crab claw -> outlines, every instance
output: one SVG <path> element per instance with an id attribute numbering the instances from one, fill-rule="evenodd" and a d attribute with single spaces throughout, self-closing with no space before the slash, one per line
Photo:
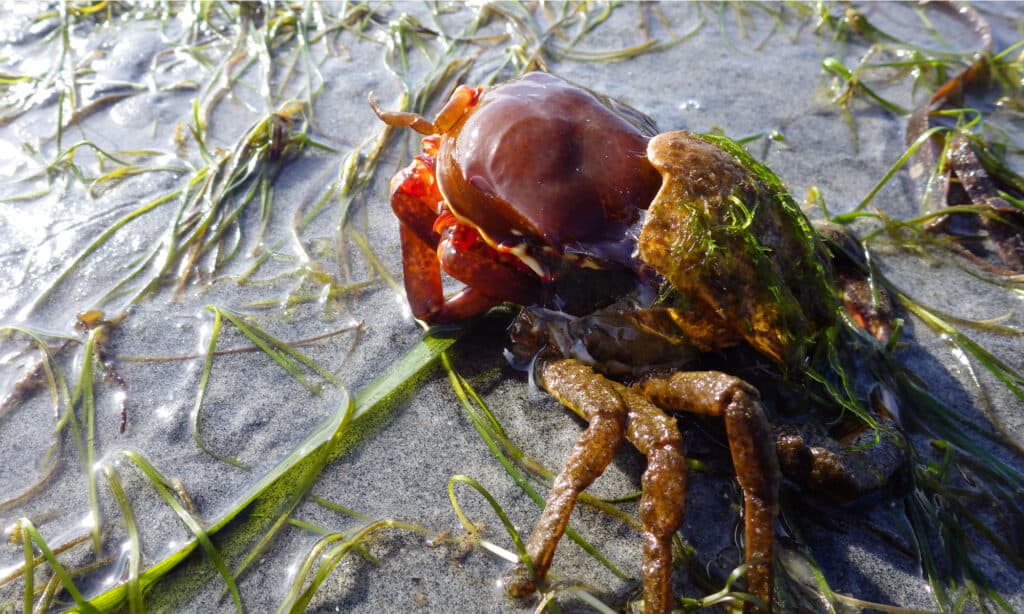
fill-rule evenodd
<path id="1" fill-rule="evenodd" d="M 476 316 L 505 300 L 526 304 L 535 300 L 539 292 L 539 280 L 512 255 L 500 253 L 486 244 L 474 228 L 460 223 L 442 205 L 443 199 L 434 180 L 432 151 L 436 150 L 436 138 L 428 137 L 424 140 L 425 152 L 392 180 L 391 206 L 401 222 L 400 232 L 406 293 L 414 317 L 432 323 L 454 322 Z M 444 297 L 441 270 L 467 286 L 450 297 Z"/>

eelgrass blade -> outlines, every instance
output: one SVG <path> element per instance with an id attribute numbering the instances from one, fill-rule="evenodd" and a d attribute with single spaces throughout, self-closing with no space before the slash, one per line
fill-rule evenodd
<path id="1" fill-rule="evenodd" d="M 212 368 L 216 345 L 220 335 L 221 327 L 221 309 L 211 308 L 214 314 L 214 321 L 200 378 L 197 388 L 195 401 L 190 414 L 190 425 L 194 441 L 199 448 L 214 458 L 230 465 L 248 470 L 248 466 L 238 459 L 219 454 L 207 446 L 200 433 L 200 412 L 205 396 Z"/>
<path id="2" fill-rule="evenodd" d="M 244 610 L 239 592 L 232 576 L 222 556 L 212 541 L 212 532 L 204 527 L 202 521 L 184 507 L 168 486 L 169 480 L 161 473 L 142 455 L 137 452 L 129 450 L 123 450 L 119 453 L 133 463 L 148 477 L 152 485 L 190 531 L 221 576 L 231 592 L 237 611 L 241 614 Z M 132 589 L 140 590 L 139 579 L 136 575 L 135 582 L 124 585 L 131 603 Z"/>
<path id="3" fill-rule="evenodd" d="M 59 578 L 60 584 L 74 600 L 77 608 L 85 614 L 99 614 L 99 610 L 87 601 L 77 588 L 67 570 L 63 567 L 30 520 L 26 518 L 20 518 L 16 524 L 16 530 L 20 539 L 27 541 L 31 540 L 42 553 L 56 577 Z M 26 572 L 32 562 L 26 561 Z"/>
<path id="4" fill-rule="evenodd" d="M 535 614 L 540 614 L 545 611 L 550 611 L 554 614 L 559 614 L 559 610 L 553 600 L 562 595 L 571 595 L 600 614 L 616 614 L 619 610 L 614 609 L 605 604 L 592 594 L 591 590 L 587 586 L 573 585 L 565 586 L 559 585 L 544 594 L 534 610 Z"/>
<path id="5" fill-rule="evenodd" d="M 935 555 L 932 551 L 930 544 L 934 527 L 932 520 L 937 514 L 934 508 L 934 504 L 925 493 L 916 489 L 905 499 L 906 515 L 911 527 L 919 564 L 932 590 L 934 598 L 941 611 L 951 611 L 952 602 L 946 584 L 939 570 Z"/>
<path id="6" fill-rule="evenodd" d="M 322 377 L 336 387 L 342 388 L 341 382 L 331 373 L 284 341 L 276 338 L 257 326 L 252 320 L 228 310 L 211 307 L 224 315 L 229 321 L 262 350 L 269 355 L 283 368 L 298 381 L 314 391 L 315 387 L 308 383 L 299 370 L 299 364 L 304 365 Z"/>
<path id="7" fill-rule="evenodd" d="M 319 588 L 333 570 L 344 558 L 350 552 L 358 547 L 373 534 L 385 529 L 392 528 L 417 532 L 423 532 L 418 526 L 393 520 L 377 520 L 366 525 L 355 532 L 345 533 L 333 533 L 320 539 L 305 559 L 301 568 L 302 574 L 298 574 L 293 582 L 291 590 L 277 610 L 278 614 L 300 614 L 305 611 Z M 321 563 L 305 591 L 302 587 L 312 568 L 317 562 Z M 337 541 L 341 543 L 327 550 L 328 546 Z"/>
<path id="8" fill-rule="evenodd" d="M 450 502 L 460 522 L 469 533 L 479 539 L 479 530 L 463 513 L 455 494 L 455 483 L 462 483 L 467 484 L 479 493 L 487 502 L 498 517 L 515 546 L 519 558 L 511 557 L 510 562 L 522 561 L 528 568 L 532 577 L 533 571 L 533 565 L 525 546 L 518 532 L 509 518 L 495 498 L 478 482 L 469 476 L 461 475 L 455 475 L 449 479 L 447 488 Z M 507 559 L 504 550 L 499 551 L 488 544 L 481 542 L 481 546 Z"/>
<path id="9" fill-rule="evenodd" d="M 84 260 L 132 221 L 171 200 L 183 198 L 166 240 L 166 255 L 160 268 L 140 294 L 147 294 L 157 289 L 176 268 L 180 268 L 179 289 L 183 286 L 198 259 L 208 252 L 231 226 L 252 198 L 243 195 L 240 205 L 233 210 L 225 212 L 225 205 L 240 187 L 254 179 L 252 189 L 268 185 L 282 165 L 277 161 L 299 151 L 306 145 L 317 145 L 305 135 L 305 121 L 300 129 L 279 137 L 274 126 L 291 121 L 302 113 L 306 105 L 297 101 L 286 101 L 274 112 L 266 115 L 250 127 L 228 153 L 215 158 L 207 153 L 208 166 L 195 170 L 186 188 L 169 192 L 116 221 L 80 252 L 64 269 L 20 314 L 21 319 L 27 317 L 55 291 Z M 100 179 L 107 181 L 137 173 L 141 170 L 99 149 L 98 154 L 122 164 L 122 170 L 105 175 Z M 194 128 L 193 133 L 201 152 L 205 152 L 200 128 Z M 70 157 L 79 146 L 96 146 L 86 142 L 68 148 L 64 155 Z M 142 271 L 137 269 L 119 283 L 119 287 Z M 189 215 L 201 215 L 194 225 L 187 223 Z M 284 138 L 279 150 L 275 149 L 274 138 Z M 185 169 L 171 168 L 177 172 Z"/>
<path id="10" fill-rule="evenodd" d="M 367 515 L 345 506 L 336 503 L 319 496 L 312 495 L 308 500 L 332 511 L 349 516 L 358 520 L 365 522 L 369 522 L 374 519 Z"/>
<path id="11" fill-rule="evenodd" d="M 400 293 L 404 292 L 404 287 L 397 282 L 373 251 L 364 235 L 355 231 L 349 231 L 349 235 L 353 238 L 360 249 L 363 253 L 371 267 L 393 290 Z"/>
<path id="12" fill-rule="evenodd" d="M 945 496 L 946 503 L 966 522 L 960 524 L 970 525 L 979 535 L 987 541 L 1012 563 L 1020 569 L 1024 570 L 1024 555 L 1016 551 L 1010 543 L 1002 536 L 996 534 L 995 529 L 985 524 L 969 506 L 955 496 Z M 937 478 L 922 468 L 917 475 L 918 481 L 932 492 L 938 492 L 942 489 Z M 991 493 L 988 498 L 998 501 L 1000 497 Z M 1011 501 L 1010 506 L 1014 505 Z"/>
<path id="13" fill-rule="evenodd" d="M 987 370 L 1004 384 L 1019 399 L 1024 400 L 1024 376 L 979 344 L 959 331 L 936 314 L 906 297 L 901 297 L 904 305 L 930 328 L 937 333 L 944 335 L 953 340 L 957 346 L 973 357 Z"/>
<path id="14" fill-rule="evenodd" d="M 316 563 L 322 560 L 323 552 L 334 542 L 345 539 L 348 534 L 341 532 L 332 532 L 320 538 L 309 550 L 294 575 L 289 591 L 278 607 L 277 612 L 279 613 L 295 611 L 306 581 Z"/>
<path id="15" fill-rule="evenodd" d="M 83 352 L 83 360 L 78 382 L 72 398 L 72 404 L 80 403 L 85 426 L 84 439 L 76 442 L 80 447 L 80 456 L 84 461 L 83 469 L 86 475 L 88 495 L 90 503 L 91 529 L 93 547 L 97 557 L 102 553 L 101 532 L 101 518 L 94 465 L 95 461 L 95 400 L 93 386 L 97 337 L 103 333 L 104 325 L 90 330 Z"/>
<path id="16" fill-rule="evenodd" d="M 18 504 L 36 492 L 58 465 L 56 454 L 63 440 L 63 431 L 70 422 L 72 433 L 72 439 L 75 443 L 82 441 L 81 427 L 75 414 L 72 398 L 64 373 L 57 363 L 55 355 L 41 334 L 22 326 L 1 326 L 0 335 L 16 333 L 29 337 L 38 349 L 41 355 L 39 365 L 45 377 L 50 394 L 56 423 L 54 429 L 54 441 L 48 448 L 41 463 L 43 475 L 20 493 L 12 495 L 5 494 L 6 499 L 0 500 L 0 511 Z M 17 383 L 13 392 L 3 400 L 3 407 L 0 411 L 0 417 L 8 410 L 8 405 L 19 402 L 18 395 L 23 394 Z M 64 346 L 79 342 L 73 337 L 55 337 L 62 340 Z M 76 450 L 84 464 L 84 456 L 81 447 L 76 445 Z"/>
<path id="17" fill-rule="evenodd" d="M 976 459 L 989 475 L 997 478 L 1012 489 L 1024 490 L 1024 476 L 992 453 L 990 448 L 994 445 L 1003 446 L 1008 445 L 978 426 L 963 420 L 957 413 L 915 382 L 904 373 L 897 373 L 896 383 L 899 384 L 901 396 L 911 401 L 915 410 L 914 419 L 927 428 L 932 435 L 949 442 L 965 452 L 969 458 Z M 988 444 L 983 444 L 970 437 L 969 432 L 986 440 Z"/>
<path id="18" fill-rule="evenodd" d="M 318 427 L 287 457 L 245 491 L 228 510 L 207 526 L 205 533 L 210 536 L 218 533 L 244 510 L 261 501 L 277 497 L 286 501 L 292 488 L 289 476 L 320 447 L 327 446 L 330 451 L 326 460 L 330 460 L 347 449 L 336 435 L 344 421 L 348 408 L 343 407 Z M 384 410 L 409 393 L 418 380 L 455 341 L 454 337 L 427 336 L 357 394 L 354 399 L 354 408 L 349 419 L 352 425 Z M 140 583 L 144 592 L 184 561 L 199 544 L 198 538 L 193 538 L 140 574 Z M 88 609 L 80 605 L 70 610 L 74 612 L 110 611 L 123 604 L 127 597 L 127 587 L 120 584 L 91 598 Z M 237 539 L 244 540 L 250 533 L 243 532 Z"/>
<path id="19" fill-rule="evenodd" d="M 748 568 L 748 564 L 744 563 L 733 569 L 727 578 L 723 587 L 715 593 L 706 596 L 700 599 L 681 599 L 682 603 L 689 608 L 700 609 L 718 606 L 724 606 L 746 604 L 756 605 L 762 611 L 770 611 L 769 607 L 759 598 L 749 593 L 734 590 L 733 585 L 742 578 Z"/>
<path id="20" fill-rule="evenodd" d="M 833 222 L 841 224 L 848 223 L 856 218 L 871 202 L 874 198 L 902 167 L 909 162 L 917 150 L 928 142 L 934 134 L 948 129 L 941 126 L 936 126 L 922 133 L 890 168 L 861 201 L 851 212 L 838 215 L 832 218 Z"/>
<path id="21" fill-rule="evenodd" d="M 128 576 L 125 582 L 128 594 L 128 611 L 132 614 L 145 614 L 142 590 L 139 578 L 141 563 L 141 543 L 137 523 L 130 503 L 121 484 L 120 479 L 113 467 L 108 463 L 102 463 L 102 469 L 123 517 L 128 537 Z"/>
<path id="22" fill-rule="evenodd" d="M 910 114 L 909 110 L 882 97 L 864 83 L 859 74 L 862 67 L 852 71 L 835 58 L 828 57 L 822 61 L 822 67 L 826 72 L 837 76 L 844 80 L 846 91 L 837 98 L 850 96 L 855 91 L 863 92 L 880 106 L 895 115 L 903 117 Z"/>
<path id="23" fill-rule="evenodd" d="M 137 259 L 133 267 L 121 280 L 111 287 L 109 291 L 102 296 L 96 303 L 97 307 L 104 307 L 116 298 L 131 293 L 128 287 L 138 276 L 151 267 L 156 260 L 161 250 L 159 243 L 151 248 L 146 255 Z M 140 291 L 136 291 L 128 301 L 128 303 L 134 305 L 140 303 L 145 293 L 144 288 Z"/>
<path id="24" fill-rule="evenodd" d="M 95 197 L 101 190 L 111 187 L 129 178 L 151 173 L 161 173 L 165 172 L 180 175 L 186 173 L 187 169 L 183 167 L 171 166 L 146 166 L 135 164 L 129 164 L 109 171 L 93 180 L 89 185 L 87 190 L 90 195 Z"/>
<path id="25" fill-rule="evenodd" d="M 75 548 L 80 545 L 90 542 L 91 536 L 86 534 L 73 537 L 56 547 L 52 548 L 52 552 L 57 555 Z M 6 575 L 0 576 L 0 586 L 5 586 L 21 577 L 24 572 L 24 564 L 3 569 Z M 78 573 L 83 573 L 92 566 L 109 563 L 109 559 L 102 559 L 100 563 L 95 562 L 73 570 Z M 9 528 L 9 540 L 12 545 L 16 545 L 20 539 L 20 535 L 13 531 L 14 523 Z M 33 562 L 33 566 L 38 567 L 39 563 L 45 560 L 45 556 L 41 554 L 36 556 Z"/>
<path id="26" fill-rule="evenodd" d="M 23 600 L 23 614 L 32 614 L 34 602 L 35 586 L 34 588 L 35 572 L 35 556 L 32 548 L 30 539 L 26 539 L 23 533 L 21 538 L 23 549 L 24 564 L 23 571 L 24 582 L 23 589 L 24 593 Z M 20 525 L 16 530 L 21 531 Z"/>

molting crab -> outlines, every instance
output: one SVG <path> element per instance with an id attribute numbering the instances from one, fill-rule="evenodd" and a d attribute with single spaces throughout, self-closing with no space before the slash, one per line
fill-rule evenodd
<path id="1" fill-rule="evenodd" d="M 672 609 L 671 539 L 682 524 L 686 483 L 683 441 L 673 413 L 699 414 L 723 419 L 733 463 L 742 491 L 747 590 L 771 608 L 774 528 L 782 472 L 798 483 L 848 497 L 879 485 L 900 461 L 892 448 L 880 459 L 854 458 L 845 447 L 798 429 L 778 430 L 770 424 L 756 387 L 724 371 L 683 371 L 695 355 L 746 344 L 786 374 L 806 371 L 809 356 L 837 327 L 862 328 L 878 339 L 887 338 L 890 307 L 884 295 L 869 286 L 856 261 L 858 244 L 838 230 L 824 235 L 814 229 L 775 176 L 729 139 L 680 131 L 658 134 L 651 120 L 631 108 L 545 73 L 532 73 L 489 90 L 460 86 L 432 123 L 417 114 L 374 110 L 387 125 L 411 127 L 425 135 L 422 153 L 391 181 L 391 205 L 400 221 L 405 285 L 414 316 L 428 322 L 461 321 L 507 300 L 525 307 L 512 326 L 511 357 L 532 367 L 538 384 L 589 423 L 552 488 L 526 548 L 530 560 L 510 573 L 506 587 L 512 595 L 528 595 L 547 572 L 578 495 L 603 472 L 624 440 L 647 456 L 640 507 L 643 530 L 643 599 L 647 613 Z M 441 270 L 466 285 L 450 298 L 443 294 Z"/>

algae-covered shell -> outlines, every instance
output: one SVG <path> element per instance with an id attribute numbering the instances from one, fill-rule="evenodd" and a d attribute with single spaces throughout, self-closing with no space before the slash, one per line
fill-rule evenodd
<path id="1" fill-rule="evenodd" d="M 663 178 L 663 185 L 651 205 L 639 238 L 639 258 L 666 278 L 672 287 L 671 304 L 679 326 L 702 349 L 721 347 L 745 340 L 762 353 L 783 364 L 796 365 L 818 324 L 831 321 L 837 302 L 824 251 L 808 220 L 772 173 L 729 139 L 677 131 L 658 135 L 649 142 L 647 156 Z"/>

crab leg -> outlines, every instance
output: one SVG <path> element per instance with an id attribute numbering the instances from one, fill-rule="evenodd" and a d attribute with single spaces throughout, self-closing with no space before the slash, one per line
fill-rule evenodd
<path id="1" fill-rule="evenodd" d="M 435 251 L 419 237 L 413 229 L 403 224 L 400 228 L 403 273 L 407 298 L 415 318 L 426 319 L 440 310 L 443 299 L 442 284 Z"/>
<path id="2" fill-rule="evenodd" d="M 626 439 L 647 458 L 647 467 L 641 479 L 640 515 L 643 535 L 643 590 L 644 608 L 647 613 L 668 612 L 673 609 L 673 594 L 671 581 L 672 561 L 672 537 L 683 524 L 687 478 L 684 455 L 685 449 L 675 418 L 667 415 L 659 408 L 632 390 L 624 388 L 623 393 L 630 408 Z"/>
<path id="3" fill-rule="evenodd" d="M 533 578 L 522 563 L 514 570 L 506 584 L 508 595 L 523 597 L 535 592 L 534 578 L 543 579 L 550 567 L 555 549 L 566 528 L 578 495 L 604 472 L 624 438 L 627 409 L 612 383 L 596 375 L 591 369 L 570 358 L 551 361 L 543 361 L 539 366 L 538 378 L 540 385 L 562 403 L 588 421 L 589 425 L 577 441 L 567 460 L 565 467 L 555 480 L 546 500 L 545 507 L 532 532 L 526 548 L 533 568 Z"/>
<path id="4" fill-rule="evenodd" d="M 442 197 L 434 179 L 434 160 L 437 144 L 432 136 L 424 140 L 424 152 L 392 180 L 390 201 L 393 211 L 400 221 L 400 234 L 403 257 L 403 275 L 408 301 L 415 317 L 430 322 L 453 322 L 476 316 L 502 301 L 487 294 L 484 288 L 496 288 L 505 299 L 522 304 L 535 302 L 539 287 L 536 277 L 530 273 L 514 266 L 509 259 L 488 246 L 474 229 L 459 223 L 451 213 L 443 212 Z M 451 297 L 444 297 L 441 269 L 468 286 Z"/>
<path id="5" fill-rule="evenodd" d="M 757 390 L 741 379 L 719 372 L 679 372 L 667 377 L 657 377 L 646 380 L 634 388 L 657 405 L 667 410 L 723 417 L 735 470 L 744 495 L 745 559 L 749 566 L 746 575 L 748 591 L 762 599 L 771 607 L 772 583 L 772 554 L 774 539 L 774 523 L 778 508 L 778 490 L 781 479 L 771 428 L 766 419 Z M 745 611 L 752 612 L 758 609 L 751 604 L 745 604 Z"/>
<path id="6" fill-rule="evenodd" d="M 398 111 L 386 111 L 377 104 L 371 92 L 368 97 L 370 106 L 379 119 L 387 125 L 395 127 L 409 127 L 421 134 L 428 135 L 442 134 L 447 132 L 474 106 L 482 93 L 482 88 L 475 88 L 465 85 L 459 85 L 452 94 L 433 122 L 428 120 L 417 113 Z"/>
<path id="7" fill-rule="evenodd" d="M 545 506 L 526 547 L 533 567 L 533 579 L 523 564 L 512 571 L 506 585 L 508 593 L 514 596 L 526 596 L 535 590 L 534 578 L 543 578 L 548 570 L 556 547 L 564 532 L 578 495 L 602 474 L 625 437 L 648 458 L 648 467 L 642 478 L 641 518 L 643 527 L 644 553 L 643 571 L 645 611 L 649 613 L 669 612 L 672 605 L 671 574 L 671 538 L 682 523 L 686 480 L 682 440 L 674 420 L 636 393 L 596 373 L 589 367 L 573 359 L 560 359 L 542 362 L 539 375 L 540 384 L 567 407 L 587 420 L 589 425 L 577 442 L 563 470 L 556 479 Z"/>

